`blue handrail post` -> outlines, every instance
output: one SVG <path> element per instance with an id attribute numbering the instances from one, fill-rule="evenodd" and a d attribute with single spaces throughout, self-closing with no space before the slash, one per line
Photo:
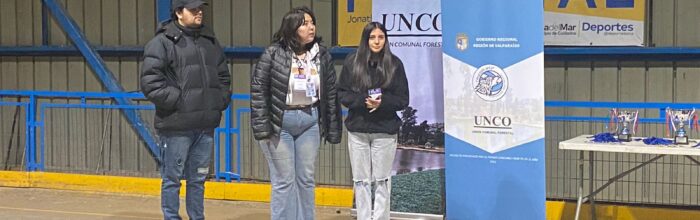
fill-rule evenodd
<path id="1" fill-rule="evenodd" d="M 231 152 L 230 150 L 232 146 L 231 145 L 231 111 L 232 105 L 229 105 L 224 112 L 225 116 L 224 118 L 225 120 L 225 130 L 224 134 L 226 135 L 225 137 L 226 161 L 226 169 L 227 173 L 226 178 L 227 182 L 230 182 L 231 180 L 230 174 L 233 173 L 231 169 L 231 162 L 230 158 L 231 156 Z"/>
<path id="2" fill-rule="evenodd" d="M 39 146 L 38 144 L 40 154 L 40 158 L 39 159 L 41 165 L 42 163 L 41 170 L 43 170 L 43 169 L 45 146 L 45 140 L 46 128 L 45 124 L 46 117 L 44 109 L 46 108 L 46 104 L 40 106 L 38 112 L 39 117 L 37 121 L 38 121 L 36 126 L 41 128 L 39 134 Z"/>
<path id="3" fill-rule="evenodd" d="M 29 132 L 28 139 L 28 145 L 25 150 L 26 156 L 25 161 L 26 159 L 26 171 L 32 171 L 36 170 L 36 166 L 35 162 L 36 156 L 35 154 L 36 150 L 36 129 L 37 125 L 36 118 L 37 109 L 36 108 L 37 103 L 36 96 L 32 95 L 29 102 L 28 108 L 26 113 L 28 121 L 27 120 L 28 134 Z"/>
<path id="4" fill-rule="evenodd" d="M 65 11 L 61 5 L 54 0 L 42 0 L 45 8 L 49 10 L 57 22 L 68 36 L 77 49 L 79 50 L 104 87 L 110 92 L 124 92 L 124 90 L 111 72 L 106 66 L 102 58 L 91 45 L 79 27 Z M 122 109 L 121 111 L 139 135 L 142 140 L 146 143 L 150 153 L 157 163 L 161 162 L 160 154 L 160 150 L 157 145 L 153 136 L 153 132 L 144 125 L 143 121 L 138 112 L 134 109 Z M 115 101 L 120 105 L 133 105 L 129 99 L 122 97 L 114 97 Z"/>
<path id="5" fill-rule="evenodd" d="M 224 153 L 226 154 L 225 157 L 225 175 L 226 173 L 225 178 L 226 182 L 230 182 L 231 180 L 231 174 L 233 173 L 231 167 L 231 146 L 229 142 L 228 144 L 228 140 L 225 145 L 225 149 Z M 226 128 L 224 133 L 228 136 L 230 136 L 230 129 L 228 128 Z"/>
<path id="6" fill-rule="evenodd" d="M 31 123 L 31 116 L 33 115 L 30 110 L 30 104 L 26 104 L 28 105 L 25 105 L 25 154 L 28 155 L 28 148 L 29 150 L 32 146 L 31 141 L 32 140 L 31 135 L 31 131 L 33 127 Z M 28 158 L 29 157 L 25 156 L 25 160 L 28 165 Z M 28 167 L 29 166 L 27 166 L 26 171 Z"/>
<path id="7" fill-rule="evenodd" d="M 242 146 L 241 139 L 241 123 L 241 115 L 243 111 L 238 111 L 237 109 L 236 114 L 236 130 L 237 134 L 236 139 L 236 153 L 237 151 L 236 160 L 236 172 L 238 173 L 237 178 L 236 176 L 238 182 L 240 182 L 242 173 L 241 168 L 241 150 Z M 238 110 L 245 110 L 245 112 L 250 112 L 250 108 L 244 108 Z"/>
<path id="8" fill-rule="evenodd" d="M 220 174 L 220 140 L 219 142 L 221 129 L 219 128 L 215 128 L 214 133 L 214 165 L 215 171 L 214 169 L 215 180 L 219 182 Z"/>
<path id="9" fill-rule="evenodd" d="M 249 113 L 251 112 L 251 109 L 247 107 L 241 107 L 236 109 L 236 127 L 235 129 L 231 129 L 232 131 L 231 132 L 237 134 L 236 139 L 236 148 L 237 155 L 236 160 L 236 166 L 238 174 L 236 177 L 237 181 L 240 182 L 242 172 L 241 171 L 241 157 L 240 159 L 242 143 L 241 142 L 241 135 L 242 137 L 241 130 L 242 126 L 241 119 L 241 115 L 246 112 Z M 247 99 L 251 97 L 246 95 Z"/>

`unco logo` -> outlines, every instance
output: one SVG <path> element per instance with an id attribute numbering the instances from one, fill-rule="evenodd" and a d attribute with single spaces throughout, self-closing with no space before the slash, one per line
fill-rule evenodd
<path id="1" fill-rule="evenodd" d="M 474 116 L 474 127 L 479 128 L 484 128 L 505 129 L 511 129 L 512 120 L 510 117 L 500 116 Z"/>
<path id="2" fill-rule="evenodd" d="M 388 31 L 397 32 L 436 32 L 436 33 L 441 31 L 441 13 L 432 14 L 432 13 L 396 13 L 392 14 L 382 14 L 382 19 L 383 23 Z"/>
<path id="3" fill-rule="evenodd" d="M 477 69 L 473 75 L 472 81 L 472 86 L 476 95 L 486 101 L 496 101 L 502 98 L 506 93 L 508 91 L 509 83 L 507 76 L 503 70 L 497 66 L 488 64 Z"/>

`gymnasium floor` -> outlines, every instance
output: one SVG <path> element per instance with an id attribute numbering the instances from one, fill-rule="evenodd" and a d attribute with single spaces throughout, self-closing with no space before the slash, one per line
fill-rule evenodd
<path id="1" fill-rule="evenodd" d="M 0 219 L 8 220 L 13 219 L 69 219 L 73 220 L 102 219 L 162 219 L 160 208 L 160 198 L 155 196 L 147 196 L 101 193 L 82 192 L 61 190 L 29 188 L 22 188 L 0 187 Z M 270 219 L 269 203 L 215 200 L 207 199 L 205 203 L 205 212 L 207 219 L 221 219 L 266 220 Z M 341 220 L 352 219 L 349 208 L 326 207 L 320 206 L 316 209 L 317 220 Z M 181 215 L 186 218 L 184 199 L 181 199 Z"/>

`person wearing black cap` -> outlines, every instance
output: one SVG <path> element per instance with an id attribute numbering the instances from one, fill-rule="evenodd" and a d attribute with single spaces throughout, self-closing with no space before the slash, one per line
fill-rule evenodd
<path id="1" fill-rule="evenodd" d="M 227 62 L 222 49 L 212 30 L 202 24 L 203 8 L 207 3 L 200 0 L 172 0 L 172 18 L 161 23 L 156 31 L 156 36 L 145 46 L 140 83 L 142 92 L 156 106 L 155 119 L 155 127 L 160 137 L 161 167 L 162 184 L 161 189 L 161 203 L 164 219 L 182 219 L 179 215 L 179 201 L 180 179 L 186 179 L 186 208 L 189 219 L 204 219 L 204 183 L 209 173 L 209 167 L 212 155 L 214 130 L 220 123 L 222 111 L 226 109 L 230 101 L 230 86 L 231 80 Z"/>

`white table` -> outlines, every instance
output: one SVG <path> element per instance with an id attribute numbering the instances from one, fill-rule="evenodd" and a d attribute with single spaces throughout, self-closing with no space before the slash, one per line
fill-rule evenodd
<path id="1" fill-rule="evenodd" d="M 611 184 L 634 171 L 667 155 L 681 155 L 685 156 L 696 164 L 700 165 L 699 161 L 690 156 L 700 156 L 700 148 L 691 147 L 697 144 L 697 140 L 690 140 L 688 145 L 647 145 L 640 141 L 633 141 L 641 138 L 632 138 L 632 142 L 596 143 L 591 141 L 593 135 L 582 135 L 559 143 L 559 149 L 566 150 L 576 150 L 580 151 L 578 164 L 579 168 L 579 181 L 578 196 L 575 219 L 578 220 L 582 203 L 589 201 L 590 203 L 592 219 L 596 219 L 594 198 L 596 194 L 603 190 Z M 655 154 L 657 156 L 611 178 L 604 184 L 598 188 L 594 188 L 593 178 L 594 176 L 594 152 L 610 152 L 623 153 L 646 154 Z M 589 153 L 589 195 L 583 196 L 583 187 L 584 154 L 587 150 Z"/>

